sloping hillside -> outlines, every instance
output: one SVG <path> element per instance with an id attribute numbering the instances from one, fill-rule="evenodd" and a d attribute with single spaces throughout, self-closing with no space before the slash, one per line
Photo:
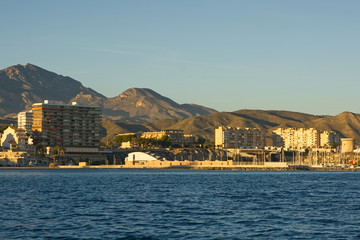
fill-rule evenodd
<path id="1" fill-rule="evenodd" d="M 10 114 L 14 115 L 25 109 L 30 109 L 32 104 L 36 102 L 40 102 L 46 99 L 51 100 L 61 101 L 65 103 L 69 102 L 72 98 L 76 97 L 80 93 L 100 98 L 106 98 L 92 89 L 84 87 L 80 82 L 69 77 L 65 77 L 46 70 L 31 64 L 27 64 L 25 65 L 18 65 L 6 68 L 0 71 L 0 116 L 4 116 Z"/>
<path id="2" fill-rule="evenodd" d="M 69 103 L 73 101 L 89 105 L 100 106 L 103 110 L 104 116 L 110 119 L 119 120 L 126 122 L 143 123 L 170 118 L 177 119 L 208 114 L 216 112 L 216 110 L 193 104 L 179 104 L 166 97 L 163 96 L 150 89 L 140 88 L 131 88 L 112 98 L 108 98 L 93 90 L 85 87 L 79 82 L 69 77 L 65 77 L 30 64 L 23 65 L 17 65 L 9 67 L 0 71 L 0 117 L 9 116 L 15 116 L 18 112 L 29 109 L 34 102 L 41 102 L 46 99 L 51 100 L 60 101 L 64 103 Z"/>
<path id="3" fill-rule="evenodd" d="M 133 122 L 144 123 L 164 119 L 180 119 L 209 114 L 216 112 L 215 110 L 194 104 L 179 104 L 168 98 L 161 95 L 150 89 L 142 88 L 132 88 L 123 92 L 118 96 L 104 100 L 92 97 L 92 96 L 79 95 L 73 99 L 75 101 L 92 105 L 102 106 L 103 110 L 103 114 L 108 118 L 114 120 L 119 120 L 125 122 Z"/>
<path id="4" fill-rule="evenodd" d="M 272 129 L 280 127 L 305 127 L 308 121 L 312 121 L 317 119 L 321 119 L 321 117 L 302 113 L 283 111 L 274 111 L 252 110 L 242 110 L 234 112 L 221 112 L 208 115 L 179 120 L 167 120 L 157 121 L 147 125 L 157 129 L 182 129 L 187 134 L 200 135 L 212 141 L 214 137 L 214 130 L 220 126 L 241 127 L 257 127 L 267 132 L 270 137 Z"/>
<path id="5" fill-rule="evenodd" d="M 170 129 L 179 129 L 184 130 L 185 134 L 190 134 L 202 136 L 209 140 L 214 141 L 214 130 L 219 126 L 242 127 L 257 127 L 263 130 L 267 133 L 267 144 L 272 144 L 272 138 L 271 140 L 272 131 L 280 127 L 297 127 L 316 128 L 320 130 L 334 130 L 340 133 L 342 137 L 352 137 L 358 142 L 360 142 L 360 114 L 344 112 L 335 116 L 318 116 L 296 112 L 284 111 L 245 110 L 241 110 L 234 112 L 220 112 L 208 115 L 188 118 L 186 119 L 173 119 L 156 121 L 152 123 L 144 125 L 147 129 L 161 130 Z"/>

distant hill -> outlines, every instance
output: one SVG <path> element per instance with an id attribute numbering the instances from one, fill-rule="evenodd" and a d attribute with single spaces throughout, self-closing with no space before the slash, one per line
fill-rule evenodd
<path id="1" fill-rule="evenodd" d="M 354 138 L 359 144 L 360 142 L 360 114 L 357 114 L 349 112 L 344 112 L 334 116 L 329 116 L 317 119 L 314 120 L 306 123 L 307 128 L 308 127 L 312 127 L 324 130 L 335 130 L 341 133 L 343 137 L 347 137 Z"/>
<path id="2" fill-rule="evenodd" d="M 0 117 L 11 116 L 15 116 L 18 112 L 29 109 L 33 103 L 40 102 L 46 99 L 51 100 L 60 101 L 64 103 L 69 103 L 73 101 L 102 107 L 104 116 L 114 120 L 120 120 L 128 122 L 138 122 L 143 123 L 170 118 L 184 118 L 212 113 L 216 112 L 216 110 L 193 104 L 179 104 L 161 95 L 150 89 L 134 88 L 126 90 L 116 97 L 108 98 L 90 88 L 85 88 L 79 81 L 46 70 L 31 64 L 17 65 L 0 70 Z"/>
<path id="3" fill-rule="evenodd" d="M 233 112 L 220 112 L 203 116 L 198 116 L 185 119 L 179 119 L 161 120 L 142 125 L 143 128 L 154 130 L 179 129 L 184 130 L 185 134 L 190 134 L 202 136 L 209 140 L 214 141 L 214 130 L 220 126 L 241 127 L 257 127 L 265 131 L 267 135 L 267 144 L 272 145 L 272 140 L 271 136 L 273 130 L 280 127 L 297 127 L 316 128 L 320 130 L 336 130 L 344 137 L 352 137 L 358 142 L 360 142 L 360 114 L 345 112 L 335 116 L 320 116 L 288 111 L 275 111 L 253 110 L 241 110 Z M 121 134 L 130 129 L 124 128 Z M 117 123 L 117 125 L 121 125 L 121 123 Z"/>
<path id="4" fill-rule="evenodd" d="M 214 130 L 220 126 L 241 127 L 256 127 L 266 131 L 268 138 L 266 143 L 271 144 L 271 133 L 273 129 L 280 127 L 305 127 L 306 122 L 318 119 L 319 117 L 312 115 L 301 113 L 285 111 L 275 111 L 253 110 L 240 110 L 233 112 L 220 112 L 204 116 L 199 116 L 181 120 L 171 121 L 166 121 L 166 120 L 154 122 L 149 125 L 155 128 L 162 129 L 164 128 L 169 129 L 182 129 L 187 134 L 199 135 L 204 137 L 209 140 L 214 141 Z"/>

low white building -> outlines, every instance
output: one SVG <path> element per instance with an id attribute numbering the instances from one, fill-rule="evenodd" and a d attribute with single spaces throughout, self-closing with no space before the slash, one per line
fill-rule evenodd
<path id="1" fill-rule="evenodd" d="M 125 158 L 125 161 L 138 162 L 150 161 L 154 161 L 158 160 L 157 158 L 147 153 L 141 152 L 133 152 L 128 154 L 128 157 Z"/>

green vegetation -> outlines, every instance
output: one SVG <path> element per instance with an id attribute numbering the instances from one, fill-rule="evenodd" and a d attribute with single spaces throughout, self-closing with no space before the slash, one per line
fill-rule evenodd
<path id="1" fill-rule="evenodd" d="M 65 150 L 66 149 L 62 146 L 55 146 L 52 151 L 52 154 L 55 155 L 63 155 Z"/>
<path id="2" fill-rule="evenodd" d="M 133 135 L 123 135 L 119 136 L 115 136 L 114 140 L 115 145 L 121 145 L 122 142 L 127 142 L 129 141 L 134 144 L 145 148 L 150 147 L 167 147 L 171 146 L 171 142 L 170 137 L 166 135 L 159 139 L 150 138 L 145 138 L 137 137 Z"/>

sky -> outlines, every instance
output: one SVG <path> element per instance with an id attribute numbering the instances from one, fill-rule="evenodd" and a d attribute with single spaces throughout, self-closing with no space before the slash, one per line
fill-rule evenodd
<path id="1" fill-rule="evenodd" d="M 242 109 L 285 110 L 321 115 L 335 115 L 345 111 L 359 113 L 360 61 L 360 1 L 318 0 L 233 0 L 107 0 L 101 1 L 83 0 L 0 0 L 0 70 L 13 65 L 30 63 L 59 74 L 72 77 L 107 97 L 115 97 L 130 87 L 149 88 L 179 103 L 193 103 L 223 111 L 234 111 Z"/>

